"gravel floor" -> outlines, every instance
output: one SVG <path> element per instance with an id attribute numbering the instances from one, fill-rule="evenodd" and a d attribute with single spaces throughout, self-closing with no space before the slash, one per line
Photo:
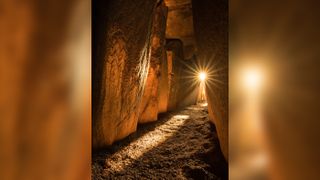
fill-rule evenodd
<path id="1" fill-rule="evenodd" d="M 207 111 L 207 107 L 198 106 L 191 106 L 183 110 L 159 115 L 158 121 L 138 126 L 138 130 L 127 138 L 114 144 L 113 146 L 92 153 L 92 179 L 186 179 L 228 179 L 228 168 L 220 150 L 216 133 L 214 126 L 209 123 Z"/>

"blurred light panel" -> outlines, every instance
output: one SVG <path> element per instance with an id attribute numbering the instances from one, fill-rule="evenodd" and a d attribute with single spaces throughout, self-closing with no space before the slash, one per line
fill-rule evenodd
<path id="1" fill-rule="evenodd" d="M 262 86 L 263 80 L 263 73 L 260 69 L 256 68 L 248 68 L 250 69 L 246 69 L 243 75 L 243 81 L 245 88 L 247 88 L 248 91 L 258 91 L 261 86 Z"/>

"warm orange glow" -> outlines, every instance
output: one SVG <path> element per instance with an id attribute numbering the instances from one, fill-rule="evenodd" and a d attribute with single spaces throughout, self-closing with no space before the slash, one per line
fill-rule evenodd
<path id="1" fill-rule="evenodd" d="M 199 75 L 199 80 L 201 81 L 205 81 L 205 80 L 207 76 L 208 75 L 204 72 L 200 72 Z"/>
<path id="2" fill-rule="evenodd" d="M 250 68 L 245 70 L 243 76 L 243 82 L 246 89 L 250 91 L 255 91 L 259 90 L 262 85 L 263 81 L 263 74 L 262 70 L 259 69 L 255 67 L 254 68 Z"/>
<path id="3" fill-rule="evenodd" d="M 239 59 L 244 59 L 231 67 L 234 69 L 231 73 L 231 94 L 234 100 L 231 104 L 232 109 L 230 117 L 231 121 L 229 131 L 231 135 L 230 138 L 230 143 L 236 151 L 231 154 L 235 157 L 230 163 L 230 173 L 231 179 L 250 179 L 250 177 L 257 175 L 257 177 L 264 177 L 268 172 L 269 165 L 271 160 L 267 148 L 268 144 L 265 132 L 265 126 L 266 118 L 264 115 L 264 99 L 263 95 L 271 89 L 270 82 L 274 78 L 269 74 L 273 71 L 269 64 L 263 63 L 261 59 L 269 59 L 269 57 L 259 56 L 252 56 L 248 57 L 239 57 Z"/>

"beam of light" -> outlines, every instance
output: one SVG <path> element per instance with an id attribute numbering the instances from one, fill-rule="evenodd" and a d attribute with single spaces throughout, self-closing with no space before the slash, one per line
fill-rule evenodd
<path id="1" fill-rule="evenodd" d="M 219 66 L 218 68 L 218 62 L 220 61 L 215 60 L 215 57 L 208 57 L 208 58 L 205 62 L 202 58 L 202 60 L 195 60 L 194 59 L 192 63 L 187 63 L 183 61 L 178 61 L 185 65 L 185 69 L 184 70 L 188 75 L 181 78 L 186 79 L 185 83 L 187 83 L 191 82 L 193 84 L 189 87 L 191 88 L 195 88 L 193 87 L 199 86 L 199 83 L 203 82 L 205 86 L 212 90 L 213 87 L 217 87 L 224 84 L 224 83 L 219 75 L 220 71 L 225 71 L 226 68 L 227 70 L 227 66 Z M 205 79 L 202 82 L 201 79 Z"/>
<path id="2" fill-rule="evenodd" d="M 207 107 L 208 105 L 208 103 L 206 102 L 202 103 L 200 103 L 198 104 L 202 107 Z"/>
<path id="3" fill-rule="evenodd" d="M 188 119 L 191 117 L 188 115 L 176 115 L 174 116 L 173 117 L 173 118 L 180 119 Z"/>
<path id="4" fill-rule="evenodd" d="M 197 103 L 206 101 L 206 91 L 214 91 L 215 88 L 220 88 L 221 86 L 225 86 L 227 85 L 225 79 L 225 73 L 226 69 L 228 69 L 227 65 L 223 65 L 219 64 L 219 60 L 216 59 L 215 55 L 217 53 L 213 53 L 214 55 L 211 57 L 206 57 L 206 59 L 193 59 L 188 62 L 184 61 L 178 61 L 184 65 L 185 69 L 183 69 L 185 75 L 180 78 L 185 79 L 182 83 L 183 84 L 188 84 L 187 89 L 186 91 L 197 88 L 199 89 Z"/>
<path id="5" fill-rule="evenodd" d="M 200 86 L 199 87 L 198 102 L 199 103 L 205 103 L 206 101 L 206 97 L 205 84 L 205 80 L 201 80 L 200 84 L 199 84 Z"/>
<path id="6" fill-rule="evenodd" d="M 231 77 L 231 85 L 233 89 L 232 92 L 233 97 L 237 96 L 236 101 L 237 108 L 233 105 L 233 110 L 230 115 L 232 120 L 230 124 L 231 142 L 236 150 L 237 153 L 232 153 L 235 157 L 230 163 L 230 173 L 231 179 L 249 179 L 253 176 L 261 177 L 261 178 L 266 176 L 268 169 L 270 158 L 266 148 L 267 146 L 264 123 L 265 119 L 263 109 L 263 95 L 270 87 L 270 70 L 267 65 L 257 62 L 258 57 L 250 58 L 257 61 L 241 62 L 240 61 Z"/>
<path id="7" fill-rule="evenodd" d="M 105 162 L 107 166 L 113 167 L 117 167 L 117 172 L 123 171 L 128 166 L 138 159 L 146 153 L 159 145 L 164 142 L 171 137 L 185 124 L 186 120 L 190 119 L 189 115 L 182 114 L 178 114 L 176 115 L 175 115 L 169 120 L 165 123 L 159 126 L 158 126 L 153 130 L 148 132 L 119 151 L 113 154 L 109 157 L 107 158 Z M 172 123 L 172 120 L 175 120 L 174 123 L 175 128 L 171 128 L 170 131 L 166 131 L 164 134 L 161 129 L 171 123 Z M 130 158 L 127 158 L 119 160 L 124 154 Z M 131 152 L 130 154 L 126 154 L 125 152 L 129 150 Z M 139 151 L 136 150 L 136 147 L 139 147 Z"/>

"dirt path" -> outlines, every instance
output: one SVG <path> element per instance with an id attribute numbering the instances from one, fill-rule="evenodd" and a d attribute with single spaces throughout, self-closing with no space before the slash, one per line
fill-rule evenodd
<path id="1" fill-rule="evenodd" d="M 219 145 L 214 126 L 209 123 L 206 107 L 198 106 L 191 106 L 183 110 L 164 114 L 159 116 L 159 120 L 155 122 L 139 126 L 138 131 L 121 141 L 114 144 L 112 147 L 93 153 L 92 162 L 92 179 L 227 179 L 227 166 L 219 149 Z"/>

